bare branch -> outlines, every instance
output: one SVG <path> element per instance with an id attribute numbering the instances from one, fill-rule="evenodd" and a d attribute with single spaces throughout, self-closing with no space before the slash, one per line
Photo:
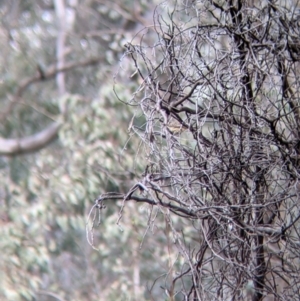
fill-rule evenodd
<path id="1" fill-rule="evenodd" d="M 0 137 L 0 155 L 15 155 L 27 153 L 37 151 L 43 148 L 53 141 L 57 136 L 59 130 L 62 124 L 59 122 L 55 122 L 40 132 L 28 137 L 17 139 L 5 139 Z"/>
<path id="2" fill-rule="evenodd" d="M 186 300 L 299 300 L 300 290 L 296 284 L 300 282 L 299 242 L 300 212 L 299 194 L 300 184 L 300 104 L 300 50 L 300 12 L 296 2 L 264 1 L 257 5 L 256 1 L 184 1 L 184 6 L 170 1 L 164 3 L 169 9 L 168 19 L 159 6 L 156 11 L 154 28 L 157 34 L 156 42 L 151 46 L 143 40 L 140 45 L 127 44 L 127 53 L 143 83 L 129 104 L 139 106 L 146 121 L 145 128 L 133 128 L 145 147 L 144 161 L 148 164 L 140 181 L 146 189 L 147 197 L 136 196 L 137 188 L 119 196 L 118 199 L 147 203 L 160 209 L 171 228 L 179 253 L 185 261 L 183 267 L 173 281 L 184 285 L 176 287 Z M 170 212 L 180 217 L 187 226 L 182 231 L 182 236 L 172 223 Z M 197 238 L 197 244 L 185 237 L 190 235 Z M 101 199 L 109 199 L 111 195 L 104 194 Z"/>
<path id="3" fill-rule="evenodd" d="M 60 72 L 66 72 L 76 68 L 92 65 L 98 64 L 100 62 L 105 58 L 99 57 L 97 58 L 91 58 L 80 61 L 74 62 L 67 62 L 62 68 L 57 68 L 56 65 L 51 66 L 41 72 L 41 71 L 38 65 L 37 71 L 35 75 L 25 79 L 21 82 L 14 95 L 9 105 L 4 112 L 0 113 L 0 120 L 3 121 L 7 118 L 15 106 L 21 98 L 24 92 L 30 85 L 41 81 L 48 80 L 53 78 Z"/>

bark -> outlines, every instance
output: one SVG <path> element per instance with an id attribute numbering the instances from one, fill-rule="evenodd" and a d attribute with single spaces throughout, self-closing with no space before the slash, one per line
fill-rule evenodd
<path id="1" fill-rule="evenodd" d="M 62 124 L 61 122 L 55 122 L 43 130 L 33 135 L 23 138 L 10 139 L 0 138 L 0 155 L 17 155 L 37 151 L 43 148 L 53 141 L 57 136 L 59 130 Z"/>

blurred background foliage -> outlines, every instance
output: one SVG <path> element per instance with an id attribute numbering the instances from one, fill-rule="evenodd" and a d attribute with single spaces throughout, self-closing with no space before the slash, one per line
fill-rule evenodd
<path id="1" fill-rule="evenodd" d="M 116 224 L 121 203 L 111 203 L 101 214 L 101 225 L 94 230 L 95 251 L 86 241 L 86 219 L 95 199 L 101 191 L 125 192 L 145 166 L 136 155 L 140 147 L 138 139 L 127 131 L 128 126 L 134 114 L 139 117 L 138 108 L 123 105 L 122 101 L 128 101 L 139 84 L 132 74 L 135 68 L 124 58 L 120 69 L 119 63 L 124 53 L 124 44 L 134 38 L 141 38 L 144 26 L 151 28 L 153 12 L 159 1 L 131 0 L 126 1 L 92 0 L 7 0 L 0 3 L 1 26 L 0 31 L 1 52 L 0 61 L 0 136 L 9 139 L 26 137 L 42 130 L 54 121 L 63 120 L 57 139 L 35 152 L 0 157 L 0 236 L 1 257 L 0 262 L 0 299 L 9 301 L 34 300 L 46 301 L 55 300 L 163 300 L 167 297 L 161 286 L 168 284 L 165 272 L 178 260 L 161 213 L 156 212 L 156 227 L 147 229 L 149 208 L 145 205 L 128 204 L 119 226 Z M 57 75 L 44 79 L 42 73 L 57 64 L 61 58 L 57 52 L 60 34 L 63 29 L 63 61 L 75 64 L 84 59 L 98 59 L 97 63 L 89 64 L 68 70 L 61 81 Z M 36 76 L 36 80 L 21 88 L 25 81 Z M 143 117 L 136 119 L 139 126 L 143 127 Z M 118 72 L 118 82 L 114 84 L 114 76 Z M 64 114 L 61 108 L 67 108 Z"/>

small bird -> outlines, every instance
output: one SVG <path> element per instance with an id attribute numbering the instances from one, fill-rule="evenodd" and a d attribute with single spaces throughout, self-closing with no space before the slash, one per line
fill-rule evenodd
<path id="1" fill-rule="evenodd" d="M 168 130 L 173 134 L 178 134 L 183 132 L 187 130 L 188 128 L 188 127 L 180 123 L 176 120 L 171 120 L 167 125 Z"/>

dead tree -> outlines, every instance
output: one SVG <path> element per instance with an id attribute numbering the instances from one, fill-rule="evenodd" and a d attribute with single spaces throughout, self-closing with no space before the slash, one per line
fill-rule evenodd
<path id="1" fill-rule="evenodd" d="M 98 207 L 110 199 L 122 199 L 126 211 L 126 201 L 144 202 L 163 209 L 174 235 L 177 246 L 187 265 L 174 280 L 169 290 L 170 300 L 300 300 L 300 222 L 299 176 L 300 162 L 300 29 L 300 13 L 296 3 L 285 1 L 186 1 L 182 4 L 168 2 L 156 9 L 154 29 L 157 37 L 153 46 L 149 46 L 146 33 L 140 44 L 128 43 L 126 47 L 142 83 L 130 104 L 138 105 L 146 121 L 144 128 L 132 125 L 131 130 L 136 132 L 144 144 L 144 156 L 148 164 L 142 177 L 127 194 L 103 194 L 97 200 Z M 173 213 L 190 222 L 199 241 L 197 248 L 191 248 L 173 226 L 170 217 Z"/>

